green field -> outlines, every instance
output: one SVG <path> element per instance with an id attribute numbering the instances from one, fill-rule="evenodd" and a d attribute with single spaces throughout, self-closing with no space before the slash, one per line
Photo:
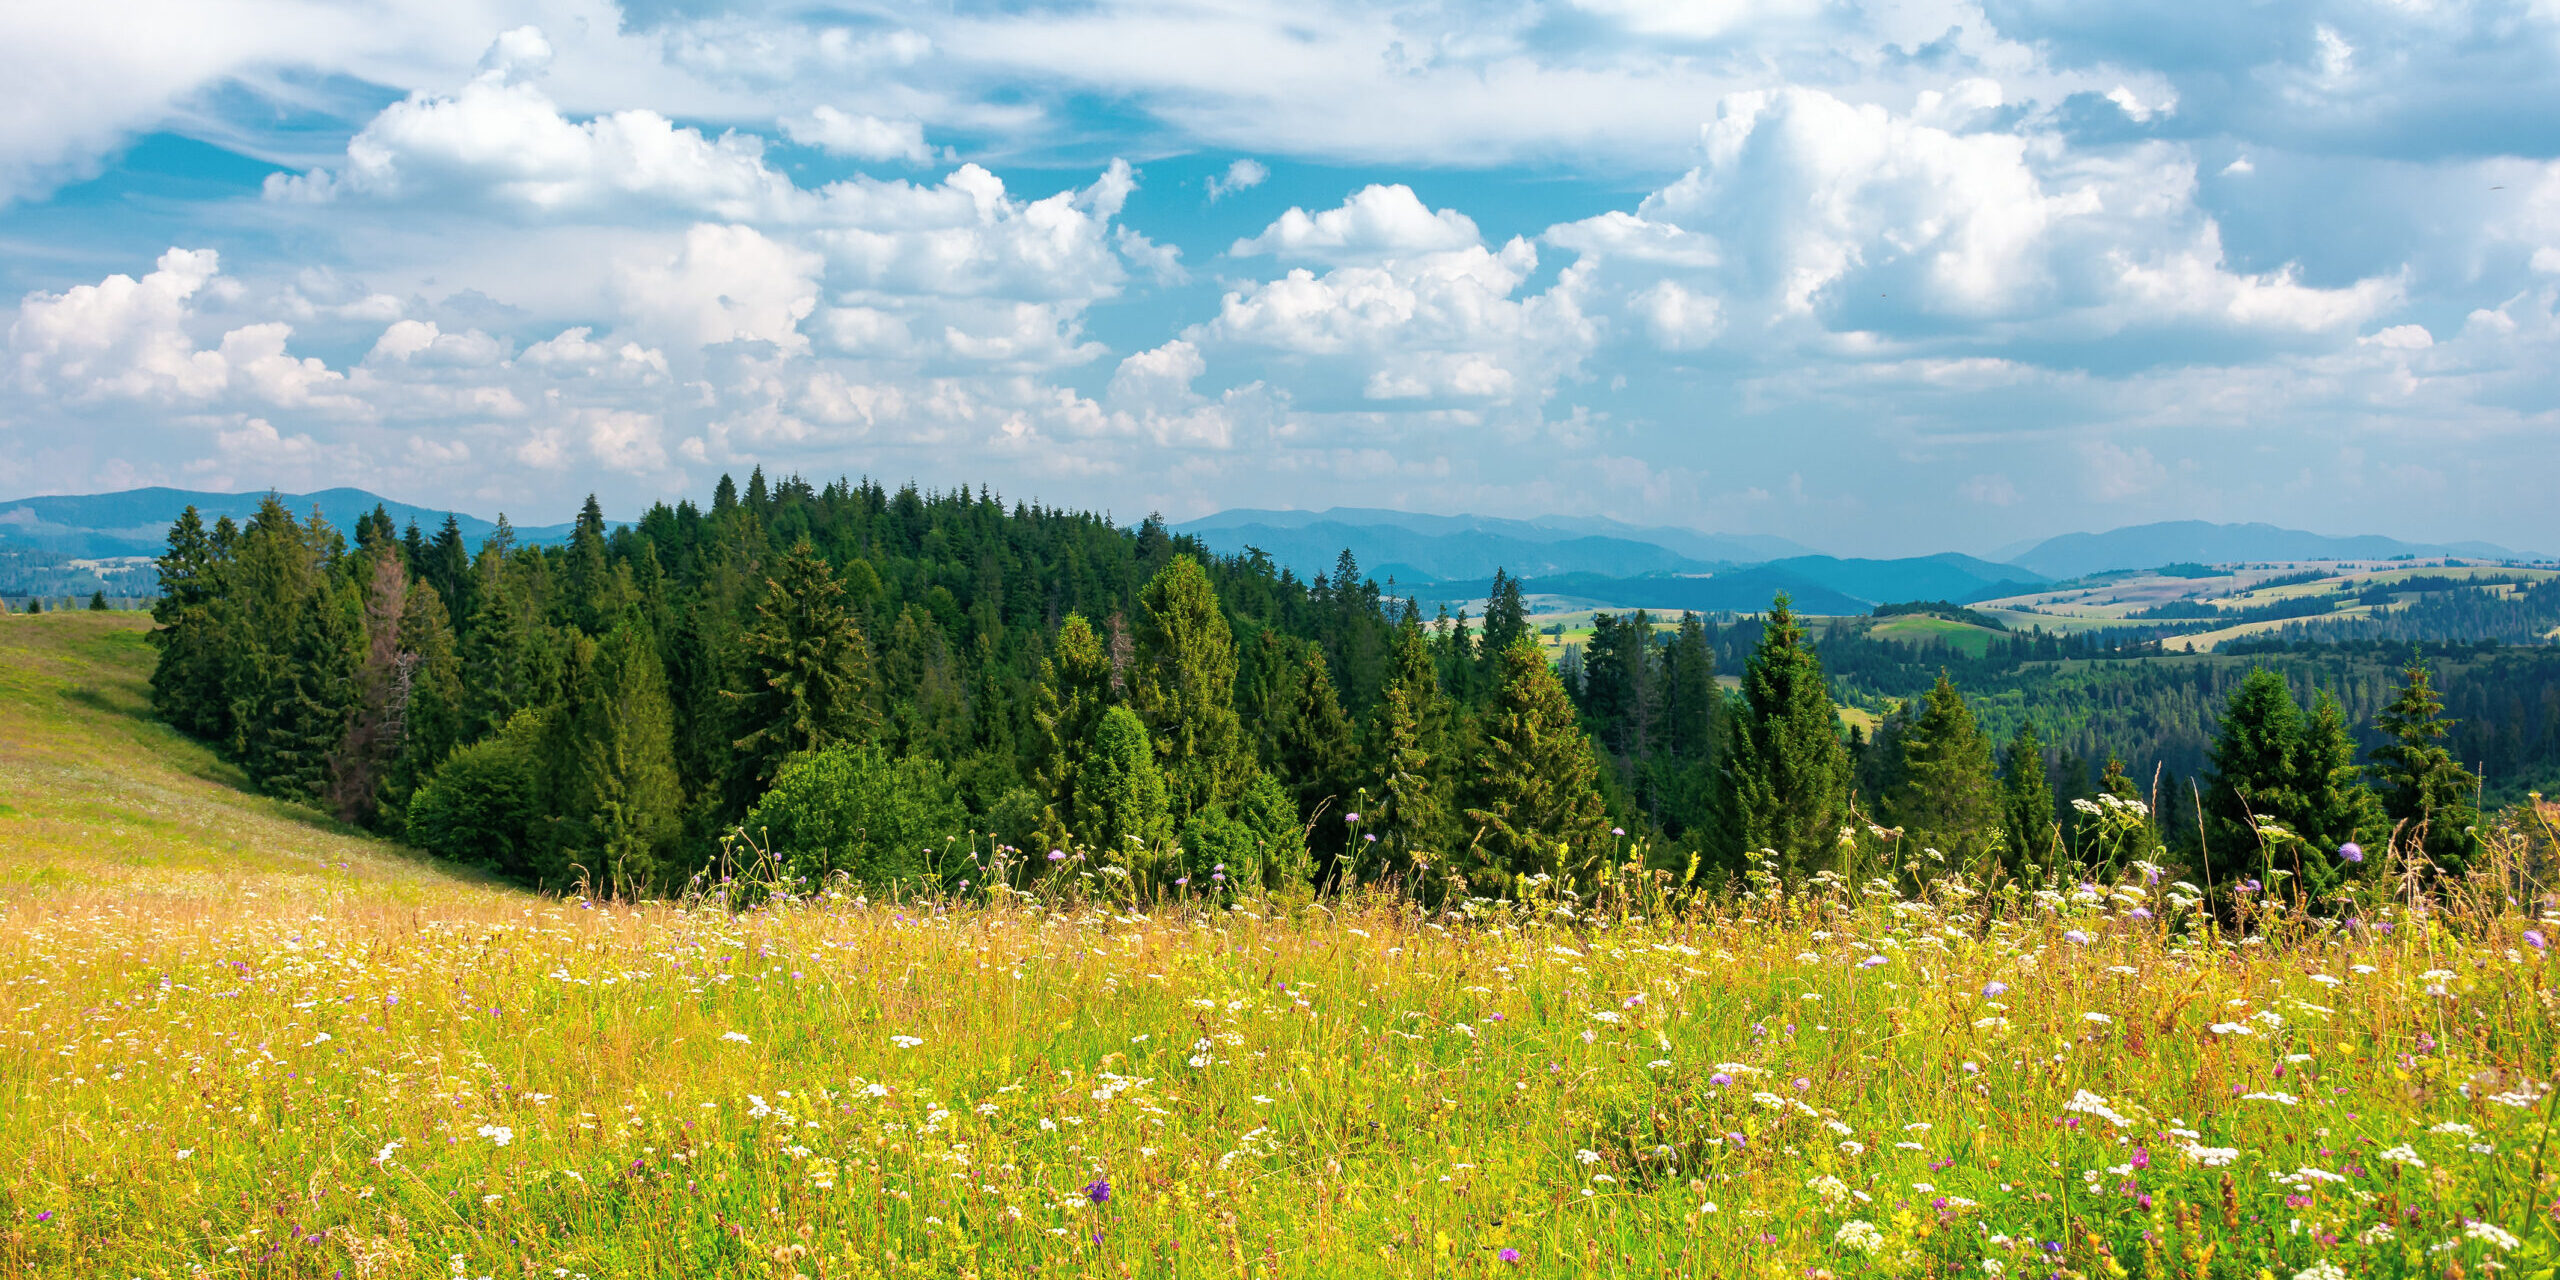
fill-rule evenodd
<path id="1" fill-rule="evenodd" d="M 228 767 L 145 716 L 143 620 L 128 614 L 0 617 L 0 987 L 0 1274 L 67 1277 L 1812 1276 L 2549 1277 L 2560 1253 L 2550 1075 L 2560 1044 L 2560 964 L 2545 950 L 2556 921 L 2530 885 L 2482 883 L 2443 908 L 2367 900 L 2363 930 L 2294 916 L 2247 937 L 2220 934 L 2144 876 L 1983 887 L 1864 840 L 1873 887 L 1686 897 L 1643 875 L 1430 911 L 1396 900 L 1139 904 L 1076 874 L 1000 899 L 870 901 L 848 890 L 737 914 L 705 904 L 557 900 L 452 874 L 299 810 L 246 796 Z"/>

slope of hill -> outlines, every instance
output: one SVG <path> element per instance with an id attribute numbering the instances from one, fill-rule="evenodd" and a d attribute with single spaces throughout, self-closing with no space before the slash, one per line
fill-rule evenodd
<path id="1" fill-rule="evenodd" d="M 2424 545 L 2376 535 L 2333 536 L 2286 529 L 2264 523 L 2222 524 L 2190 520 L 2132 526 L 2101 533 L 2076 533 L 2045 539 L 2009 561 L 2057 581 L 2117 570 L 2147 569 L 2180 562 L 2208 564 L 2301 560 L 2380 560 L 2400 556 L 2456 556 L 2498 559 L 2530 558 L 2484 541 Z"/>
<path id="2" fill-rule="evenodd" d="M 35 548 L 67 556 L 88 557 L 155 555 L 164 548 L 170 525 L 187 505 L 194 505 L 208 523 L 225 514 L 240 522 L 254 514 L 265 492 L 227 494 L 156 487 L 102 494 L 29 497 L 0 503 L 0 544 Z M 345 530 L 378 505 L 386 509 L 399 526 L 414 521 L 431 533 L 441 525 L 448 512 L 392 501 L 361 489 L 337 488 L 310 493 L 277 495 L 299 515 L 317 507 L 332 525 Z M 566 540 L 573 525 L 515 526 L 519 543 L 544 545 Z M 468 545 L 475 546 L 495 528 L 493 521 L 453 512 Z"/>

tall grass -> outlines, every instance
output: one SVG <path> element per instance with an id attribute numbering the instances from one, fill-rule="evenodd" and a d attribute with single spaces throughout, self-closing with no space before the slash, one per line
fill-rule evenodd
<path id="1" fill-rule="evenodd" d="M 0 1269 L 60 1276 L 1971 1275 L 2202 1276 L 2547 1275 L 2560 1255 L 2560 1152 L 2550 1140 L 2560 972 L 2547 949 L 2559 917 L 2522 882 L 2371 903 L 2354 926 L 2279 908 L 2230 936 L 2144 874 L 1993 890 L 1913 865 L 1863 886 L 1836 879 L 1685 902 L 1634 875 L 1580 898 L 1543 884 L 1429 911 L 1385 894 L 1310 904 L 1109 901 L 1106 876 L 985 898 L 878 901 L 826 890 L 734 913 L 715 904 L 553 900 L 467 882 L 234 795 L 183 745 L 129 718 L 134 660 L 86 620 L 52 644 L 0 627 L 0 792 L 0 1090 Z"/>

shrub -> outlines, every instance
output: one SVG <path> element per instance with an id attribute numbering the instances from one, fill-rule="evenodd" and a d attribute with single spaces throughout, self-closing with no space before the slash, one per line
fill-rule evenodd
<path id="1" fill-rule="evenodd" d="M 540 736 L 542 719 L 530 713 L 518 715 L 500 735 L 455 750 L 412 798 L 405 821 L 408 842 L 443 858 L 528 881 L 534 877 L 533 837 L 541 825 L 541 774 L 530 744 Z"/>
<path id="2" fill-rule="evenodd" d="M 743 822 L 748 835 L 766 847 L 788 876 L 818 879 L 840 871 L 862 885 L 877 886 L 915 878 L 934 870 L 926 852 L 966 833 L 967 817 L 939 763 L 920 757 L 892 759 L 876 747 L 844 744 L 791 756 L 780 768 L 773 784 Z"/>

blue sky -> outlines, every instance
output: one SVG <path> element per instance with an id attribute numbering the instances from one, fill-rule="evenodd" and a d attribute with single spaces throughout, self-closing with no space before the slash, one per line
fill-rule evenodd
<path id="1" fill-rule="evenodd" d="M 164 484 L 228 490 L 358 484 L 408 501 L 551 521 L 592 490 L 621 515 L 749 468 L 991 485 L 1010 496 L 1180 518 L 1238 505 L 1582 514 L 1787 537 L 1842 554 L 1983 551 L 2054 532 L 2187 517 L 2560 548 L 2560 7 L 2534 3 L 1657 0 L 1351 4 L 1230 0 L 896 6 L 572 0 L 139 0 L 116 6 L 9 6 L 0 24 L 0 496 Z"/>

